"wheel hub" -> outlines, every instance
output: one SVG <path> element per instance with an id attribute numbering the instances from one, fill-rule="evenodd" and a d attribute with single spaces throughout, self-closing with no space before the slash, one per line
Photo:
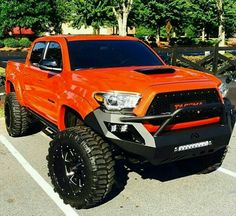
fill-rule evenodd
<path id="1" fill-rule="evenodd" d="M 81 192 L 85 184 L 86 177 L 84 168 L 84 164 L 83 160 L 73 147 L 67 146 L 61 146 L 60 152 L 59 150 L 57 159 L 54 164 L 55 168 L 55 172 L 56 176 L 61 176 L 58 178 L 58 182 L 62 190 L 66 192 L 69 195 L 74 194 L 72 195 L 76 195 Z"/>

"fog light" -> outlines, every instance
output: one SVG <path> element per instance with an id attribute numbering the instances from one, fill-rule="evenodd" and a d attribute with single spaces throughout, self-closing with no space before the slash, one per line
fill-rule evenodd
<path id="1" fill-rule="evenodd" d="M 128 125 L 120 124 L 116 124 L 107 122 L 105 123 L 106 125 L 108 130 L 113 133 L 118 133 L 116 132 L 121 133 L 127 133 L 129 128 L 129 127 Z"/>
<path id="2" fill-rule="evenodd" d="M 116 132 L 117 130 L 117 125 L 111 125 L 111 132 Z"/>
<path id="3" fill-rule="evenodd" d="M 127 132 L 128 130 L 128 125 L 122 125 L 120 129 L 120 132 Z"/>

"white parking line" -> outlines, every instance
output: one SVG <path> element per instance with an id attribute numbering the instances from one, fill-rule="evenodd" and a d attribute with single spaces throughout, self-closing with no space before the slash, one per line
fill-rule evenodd
<path id="1" fill-rule="evenodd" d="M 52 140 L 52 138 L 51 138 L 45 134 L 45 133 L 41 131 L 40 134 L 41 135 L 45 138 L 49 140 Z"/>
<path id="2" fill-rule="evenodd" d="M 218 171 L 228 175 L 232 177 L 236 178 L 236 173 L 221 167 L 218 169 Z"/>
<path id="3" fill-rule="evenodd" d="M 58 195 L 53 190 L 53 189 L 43 178 L 27 161 L 16 149 L 3 135 L 0 135 L 0 141 L 16 159 L 22 166 L 25 170 L 36 182 L 45 192 L 55 203 L 64 213 L 67 216 L 78 216 L 78 215 L 73 208 L 68 205 L 65 205 Z"/>

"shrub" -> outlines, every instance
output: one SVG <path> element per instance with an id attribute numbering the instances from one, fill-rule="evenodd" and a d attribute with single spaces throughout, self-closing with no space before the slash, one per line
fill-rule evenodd
<path id="1" fill-rule="evenodd" d="M 16 39 L 12 38 L 8 38 L 4 40 L 4 44 L 6 48 L 7 47 L 16 48 L 20 46 L 19 41 Z"/>
<path id="2" fill-rule="evenodd" d="M 0 41 L 0 48 L 3 48 L 4 46 L 4 45 L 3 41 Z"/>
<path id="3" fill-rule="evenodd" d="M 209 40 L 203 41 L 199 41 L 198 45 L 203 46 L 213 46 L 217 44 L 219 42 L 218 39 L 211 39 Z"/>
<path id="4" fill-rule="evenodd" d="M 181 37 L 179 38 L 171 38 L 170 41 L 170 45 L 172 46 L 176 44 L 176 45 L 183 46 L 188 46 L 195 45 L 196 43 L 195 39 L 186 37 Z"/>
<path id="5" fill-rule="evenodd" d="M 21 47 L 26 48 L 30 47 L 31 43 L 31 41 L 27 38 L 21 38 L 19 41 L 20 48 Z"/>
<path id="6" fill-rule="evenodd" d="M 142 26 L 139 27 L 138 28 L 137 26 L 135 35 L 137 38 L 141 38 L 146 36 L 155 35 L 155 31 L 149 28 Z"/>

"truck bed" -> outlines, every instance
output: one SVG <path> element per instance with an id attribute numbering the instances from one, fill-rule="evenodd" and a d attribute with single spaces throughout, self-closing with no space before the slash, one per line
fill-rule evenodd
<path id="1" fill-rule="evenodd" d="M 8 61 L 12 61 L 20 63 L 24 63 L 26 58 L 27 53 L 25 52 L 0 52 L 0 67 L 5 68 L 6 68 L 7 63 Z"/>

